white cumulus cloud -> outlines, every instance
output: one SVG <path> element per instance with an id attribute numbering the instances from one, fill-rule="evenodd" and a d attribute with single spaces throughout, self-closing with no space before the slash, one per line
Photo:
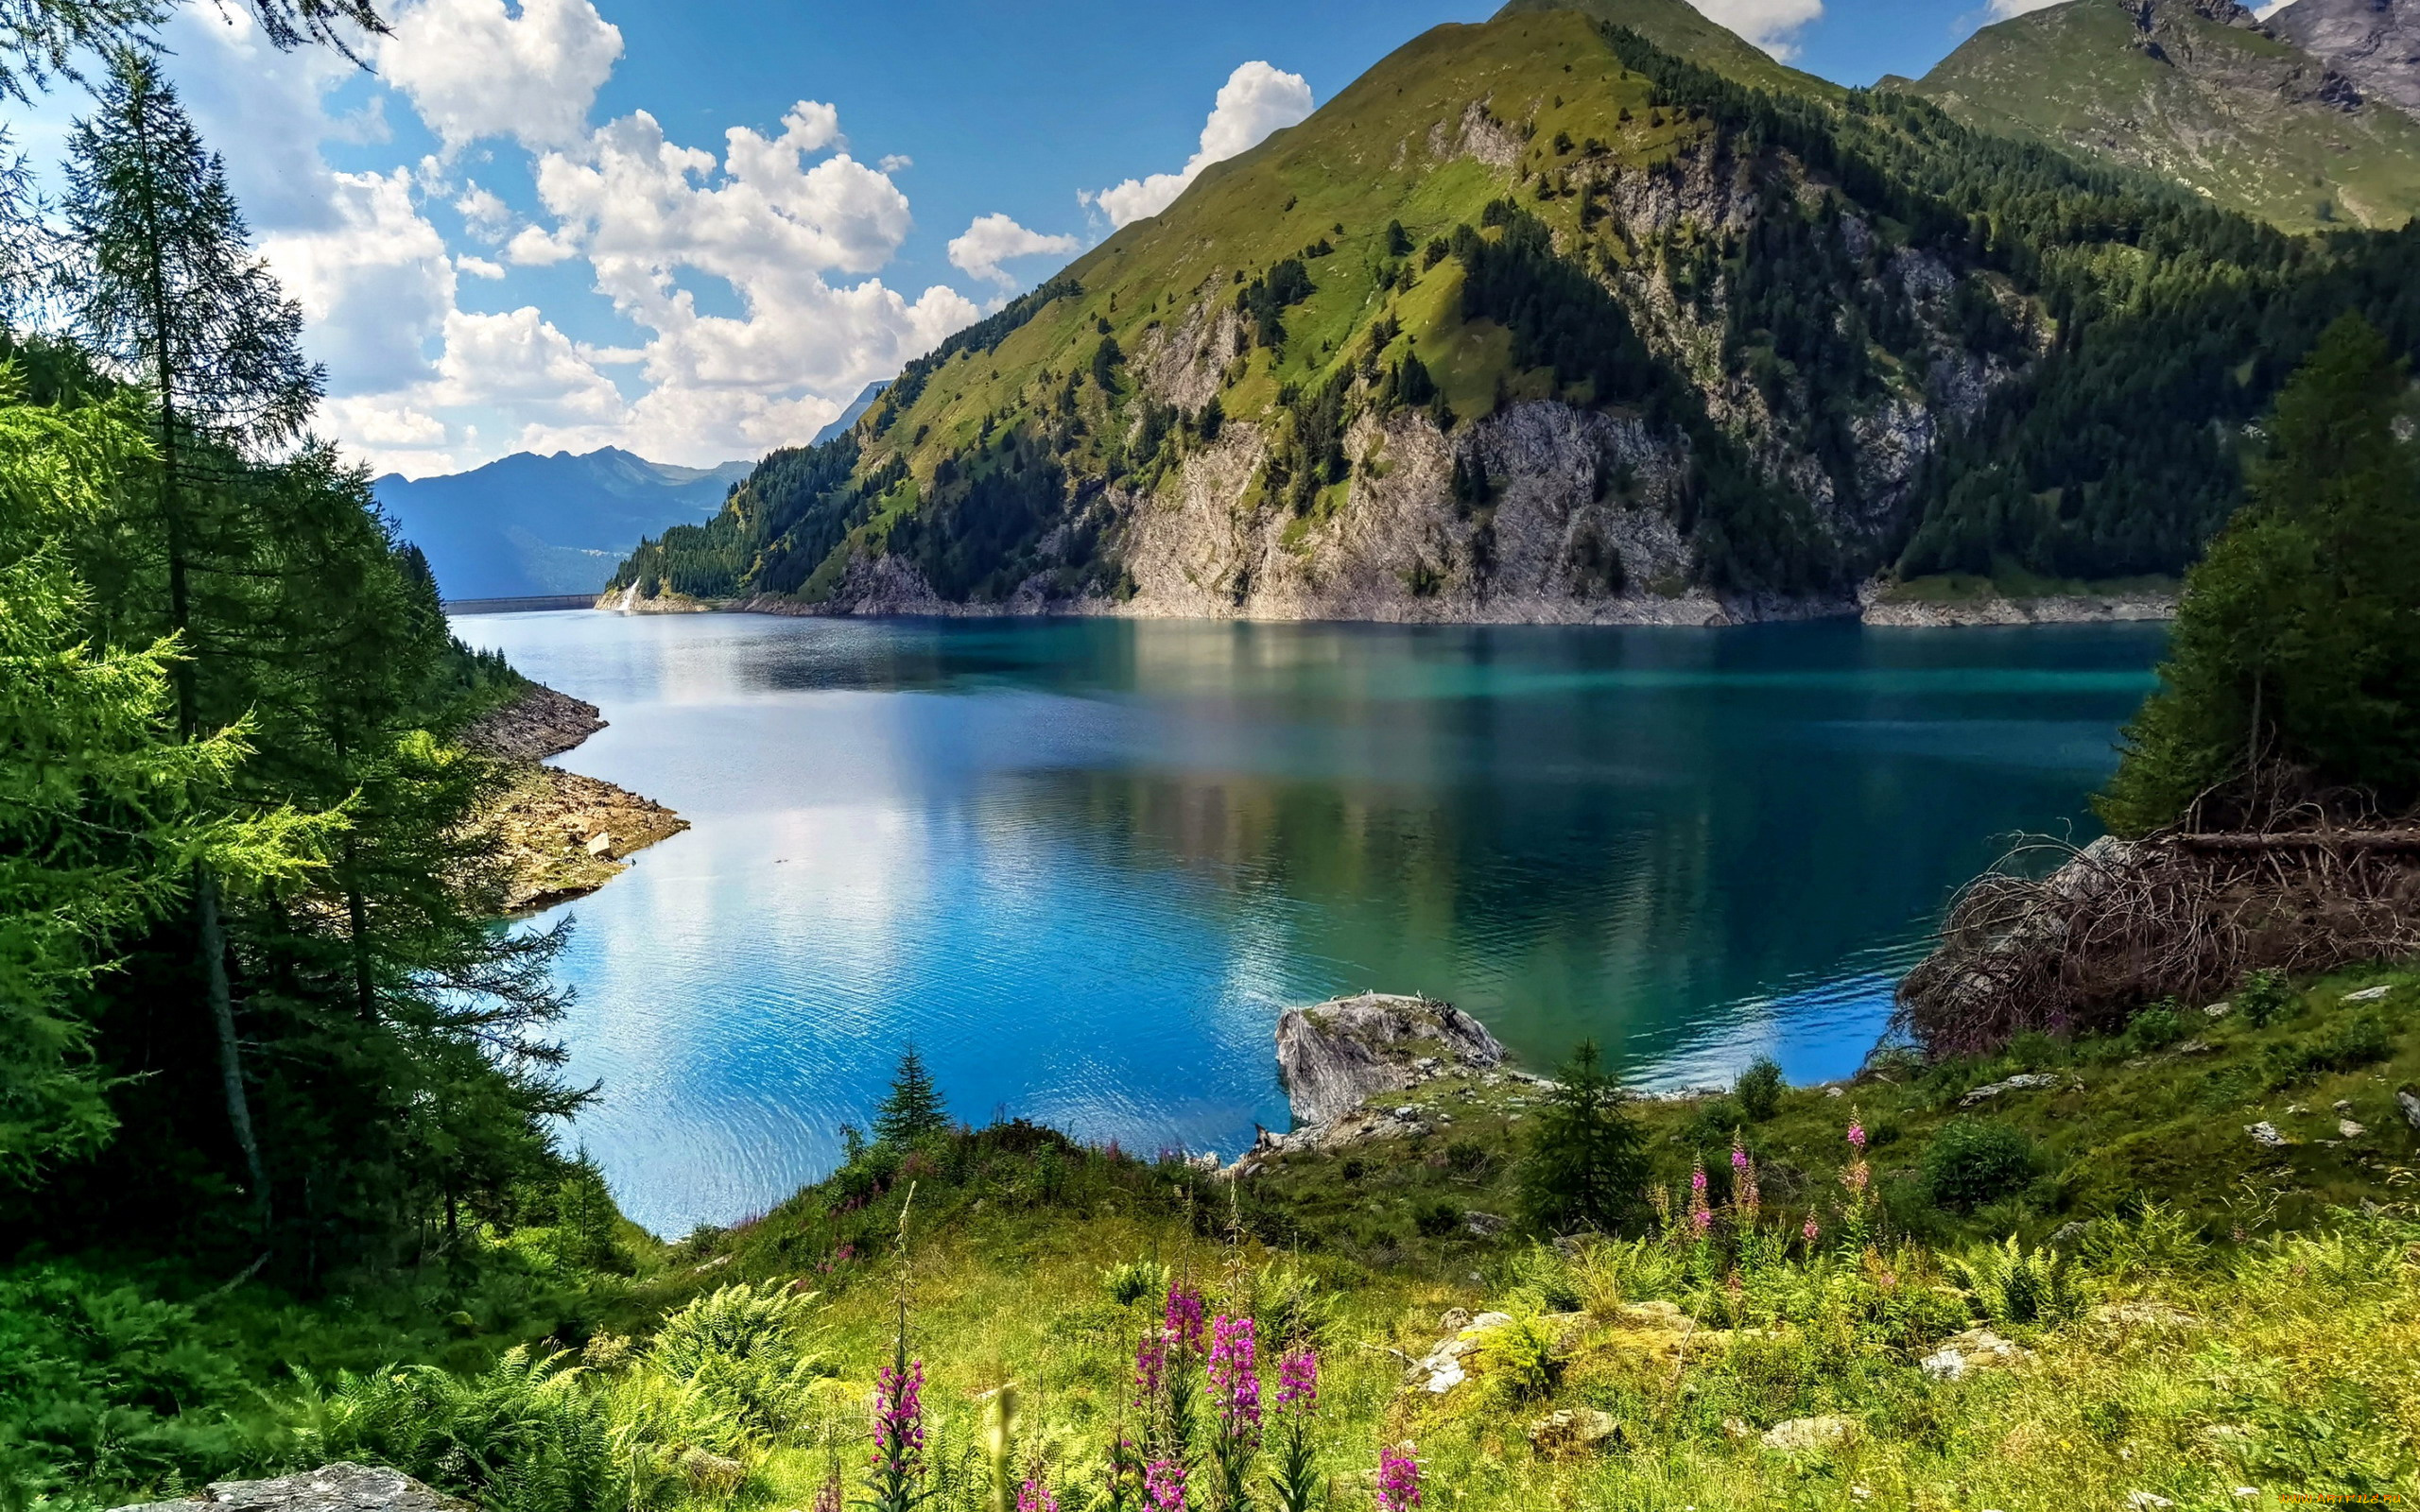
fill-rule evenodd
<path id="1" fill-rule="evenodd" d="M 648 331 L 641 367 L 649 389 L 631 404 L 618 443 L 667 461 L 712 460 L 798 440 L 842 407 L 834 398 L 886 375 L 980 313 L 962 294 L 936 284 L 912 301 L 875 278 L 835 284 L 826 274 L 868 274 L 889 263 L 912 227 L 909 203 L 887 175 L 841 152 L 807 161 L 841 139 L 830 107 L 800 101 L 773 137 L 741 127 L 726 131 L 724 156 L 670 141 L 653 116 L 639 112 L 597 129 L 584 147 L 542 155 L 535 173 L 541 203 L 558 222 L 548 244 L 577 249 L 619 314 Z M 738 316 L 702 312 L 689 279 L 717 280 L 737 297 Z"/>
<path id="2" fill-rule="evenodd" d="M 1796 49 L 1790 39 L 1797 31 L 1824 16 L 1823 0 L 1690 0 L 1701 12 L 1777 59 L 1786 60 L 1794 55 Z M 1995 9 L 2011 0 L 1993 0 Z M 2058 0 L 2038 0 L 2045 5 Z M 2027 0 L 2014 0 L 2021 7 Z"/>
<path id="3" fill-rule="evenodd" d="M 1253 60 L 1238 66 L 1220 89 L 1199 139 L 1199 147 L 1181 171 L 1128 180 L 1107 189 L 1080 193 L 1080 201 L 1097 205 L 1117 228 L 1158 214 L 1170 206 L 1206 167 L 1248 150 L 1277 130 L 1305 119 L 1313 110 L 1312 92 L 1304 77 L 1279 70 L 1265 60 Z"/>
<path id="4" fill-rule="evenodd" d="M 1019 280 L 1000 266 L 1004 261 L 1046 253 L 1064 255 L 1075 251 L 1080 244 L 1073 235 L 1041 233 L 1025 227 L 1005 214 L 994 213 L 977 217 L 964 233 L 951 240 L 946 250 L 951 264 L 974 277 L 1013 288 Z"/>
<path id="5" fill-rule="evenodd" d="M 515 15 L 500 0 L 420 0 L 395 17 L 392 34 L 378 51 L 377 61 L 385 77 L 404 93 L 423 120 L 453 151 L 480 138 L 510 136 L 533 148 L 566 145 L 581 138 L 594 99 L 623 50 L 622 35 L 586 0 L 523 0 Z"/>

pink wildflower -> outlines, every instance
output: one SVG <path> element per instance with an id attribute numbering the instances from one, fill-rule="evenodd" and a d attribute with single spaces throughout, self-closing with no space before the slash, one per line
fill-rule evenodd
<path id="1" fill-rule="evenodd" d="M 1157 1396 L 1164 1381 L 1167 1359 L 1167 1336 L 1161 1331 L 1149 1331 L 1139 1341 L 1136 1354 L 1135 1387 L 1137 1400 L 1150 1401 Z"/>
<path id="2" fill-rule="evenodd" d="M 1182 1464 L 1168 1460 L 1152 1461 L 1146 1470 L 1145 1489 L 1147 1512 L 1186 1512 L 1186 1469 Z"/>
<path id="3" fill-rule="evenodd" d="M 1860 1122 L 1853 1118 L 1846 1133 L 1847 1142 L 1856 1150 L 1861 1153 L 1867 1144 L 1867 1135 Z"/>
<path id="4" fill-rule="evenodd" d="M 1703 1236 L 1709 1232 L 1713 1222 L 1713 1214 L 1709 1209 L 1701 1206 L 1694 1209 L 1690 1215 L 1691 1221 L 1698 1233 Z"/>
<path id="5" fill-rule="evenodd" d="M 1058 1512 L 1058 1503 L 1039 1477 L 1027 1479 L 1020 1487 L 1016 1502 L 1016 1512 Z"/>
<path id="6" fill-rule="evenodd" d="M 1693 1168 L 1691 1179 L 1692 1194 L 1701 1196 L 1706 1192 L 1708 1183 L 1707 1176 L 1702 1161 Z"/>
<path id="7" fill-rule="evenodd" d="M 910 1475 L 925 1445 L 920 1398 L 925 1371 L 920 1358 L 910 1363 L 904 1374 L 891 1366 L 882 1366 L 877 1378 L 874 1463 L 881 1465 L 888 1460 L 905 1468 Z"/>
<path id="8" fill-rule="evenodd" d="M 1195 1289 L 1179 1282 L 1169 1289 L 1164 1320 L 1171 1341 L 1197 1351 L 1201 1348 L 1206 1309 L 1201 1294 Z"/>
<path id="9" fill-rule="evenodd" d="M 1315 1351 L 1305 1349 L 1288 1354 L 1281 1360 L 1279 1381 L 1275 1395 L 1275 1403 L 1280 1410 L 1307 1413 L 1317 1405 L 1319 1361 Z"/>
<path id="10" fill-rule="evenodd" d="M 1230 1318 L 1222 1314 L 1215 1318 L 1206 1368 L 1222 1424 L 1230 1435 L 1244 1440 L 1257 1434 L 1261 1424 L 1258 1378 L 1255 1372 L 1256 1347 L 1253 1319 L 1247 1317 Z"/>
<path id="11" fill-rule="evenodd" d="M 1736 1138 L 1731 1156 L 1731 1165 L 1736 1172 L 1744 1174 L 1748 1169 L 1749 1158 L 1741 1143 Z"/>
<path id="12" fill-rule="evenodd" d="M 1412 1457 L 1396 1453 L 1392 1449 L 1382 1449 L 1376 1486 L 1376 1502 L 1379 1512 L 1409 1512 L 1420 1505 L 1422 1499 L 1418 1464 Z"/>
<path id="13" fill-rule="evenodd" d="M 1820 1228 L 1816 1219 L 1810 1215 L 1805 1222 L 1802 1230 L 1803 1239 L 1811 1245 L 1818 1237 Z"/>

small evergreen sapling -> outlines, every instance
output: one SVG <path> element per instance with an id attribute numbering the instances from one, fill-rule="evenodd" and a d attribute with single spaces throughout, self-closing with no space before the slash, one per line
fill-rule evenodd
<path id="1" fill-rule="evenodd" d="M 911 1144 L 946 1131 L 949 1125 L 945 1107 L 917 1049 L 911 1043 L 903 1053 L 889 1093 L 873 1120 L 877 1140 L 896 1145 Z"/>
<path id="2" fill-rule="evenodd" d="M 1643 1130 L 1627 1106 L 1631 1098 L 1616 1077 L 1602 1067 L 1597 1044 L 1585 1040 L 1578 1045 L 1540 1107 L 1519 1174 L 1525 1217 L 1541 1231 L 1564 1232 L 1585 1228 L 1612 1230 L 1635 1211 L 1647 1176 Z"/>

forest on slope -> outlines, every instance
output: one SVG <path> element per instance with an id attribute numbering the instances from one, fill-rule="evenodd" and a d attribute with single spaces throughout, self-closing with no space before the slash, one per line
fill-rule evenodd
<path id="1" fill-rule="evenodd" d="M 1704 621 L 1838 607 L 1870 578 L 1962 573 L 2098 580 L 2180 573 L 2237 504 L 2249 426 L 2334 314 L 2357 307 L 2403 352 L 2420 341 L 2420 239 L 2407 231 L 2290 237 L 2139 174 L 1963 127 L 1914 96 L 1841 90 L 1773 64 L 1673 0 L 1595 0 L 1584 9 L 1522 6 L 1481 26 L 1442 26 L 1395 52 L 1303 124 L 1207 173 L 1166 214 L 1126 228 L 1057 277 L 914 362 L 851 435 L 768 457 L 715 520 L 648 541 L 614 576 L 617 606 L 713 599 L 810 613 L 975 608 L 1286 617 Z"/>

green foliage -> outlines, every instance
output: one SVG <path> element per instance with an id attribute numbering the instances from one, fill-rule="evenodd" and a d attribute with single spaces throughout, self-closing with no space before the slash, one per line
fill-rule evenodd
<path id="1" fill-rule="evenodd" d="M 1748 1120 L 1760 1123 L 1772 1118 L 1778 1110 L 1785 1084 L 1780 1065 L 1772 1057 L 1759 1055 L 1737 1079 L 1731 1095 Z"/>
<path id="2" fill-rule="evenodd" d="M 1168 1272 L 1166 1264 L 1147 1260 L 1127 1260 L 1102 1271 L 1102 1288 L 1111 1299 L 1121 1307 L 1130 1307 L 1142 1300 L 1164 1296 L 1168 1285 Z"/>
<path id="3" fill-rule="evenodd" d="M 179 1478 L 191 1482 L 226 1471 L 264 1447 L 241 1413 L 250 1392 L 229 1358 L 195 1334 L 193 1312 L 130 1286 L 99 1286 L 84 1274 L 64 1267 L 38 1267 L 0 1277 L 0 1482 L 32 1494 L 66 1494 L 90 1486 L 163 1486 Z"/>
<path id="4" fill-rule="evenodd" d="M 720 1288 L 667 1315 L 648 1352 L 648 1366 L 701 1398 L 708 1412 L 731 1418 L 756 1435 L 774 1436 L 796 1430 L 806 1420 L 815 1383 L 832 1372 L 813 1348 L 809 1324 L 820 1301 L 816 1293 L 771 1287 L 759 1290 L 745 1283 Z"/>
<path id="5" fill-rule="evenodd" d="M 2021 1130 L 1996 1121 L 1963 1117 L 1952 1121 L 1936 1134 L 1925 1153 L 1924 1171 L 1927 1193 L 1936 1205 L 1963 1213 L 2019 1194 L 2035 1174 L 2032 1144 Z"/>
<path id="6" fill-rule="evenodd" d="M 911 1043 L 902 1053 L 890 1091 L 873 1124 L 878 1139 L 900 1147 L 912 1144 L 946 1131 L 949 1125 L 944 1105 L 916 1048 Z"/>
<path id="7" fill-rule="evenodd" d="M 2291 996 L 2281 972 L 2265 970 L 2249 972 L 2234 993 L 2233 1005 L 2256 1028 L 2264 1027 L 2276 1021 L 2290 1005 Z"/>
<path id="8" fill-rule="evenodd" d="M 2158 1003 L 2137 1010 L 2128 1022 L 2124 1037 L 2125 1047 L 2134 1054 L 2145 1054 L 2166 1049 L 2182 1040 L 2187 1031 L 2184 1011 L 2173 999 L 2165 999 Z"/>
<path id="9" fill-rule="evenodd" d="M 1642 1129 L 1628 1107 L 1629 1096 L 1616 1078 L 1603 1068 L 1596 1043 L 1583 1040 L 1557 1074 L 1555 1087 L 1542 1096 L 1520 1166 L 1519 1178 L 1525 1217 L 1533 1228 L 1551 1233 L 1589 1228 L 1611 1231 L 1638 1211 L 1647 1172 Z"/>
<path id="10" fill-rule="evenodd" d="M 327 1391 L 307 1381 L 297 1437 L 301 1457 L 312 1464 L 341 1460 L 393 1466 L 438 1488 L 474 1497 L 489 1512 L 621 1512 L 632 1503 L 626 1455 L 616 1452 L 614 1425 L 605 1403 L 567 1353 L 544 1354 L 517 1346 L 487 1371 L 462 1377 L 425 1366 L 339 1375 Z"/>
<path id="11" fill-rule="evenodd" d="M 2252 501 L 2189 576 L 2160 687 L 2128 729 L 2122 765 L 2096 804 L 2115 831 L 2138 835 L 2176 821 L 2204 795 L 2226 787 L 2216 821 L 2261 822 L 2260 782 L 2272 767 L 2295 768 L 2304 786 L 2360 788 L 2391 813 L 2420 799 L 2420 459 L 2395 431 L 2405 394 L 2404 366 L 2358 315 L 2337 319 L 2280 395 L 2251 476 Z"/>
<path id="12" fill-rule="evenodd" d="M 2083 1312 L 2083 1294 L 2066 1256 L 2049 1248 L 2025 1248 L 2013 1233 L 2002 1245 L 1981 1246 L 1945 1261 L 1945 1271 L 1981 1319 L 2000 1325 L 2020 1325 L 2070 1319 Z"/>

